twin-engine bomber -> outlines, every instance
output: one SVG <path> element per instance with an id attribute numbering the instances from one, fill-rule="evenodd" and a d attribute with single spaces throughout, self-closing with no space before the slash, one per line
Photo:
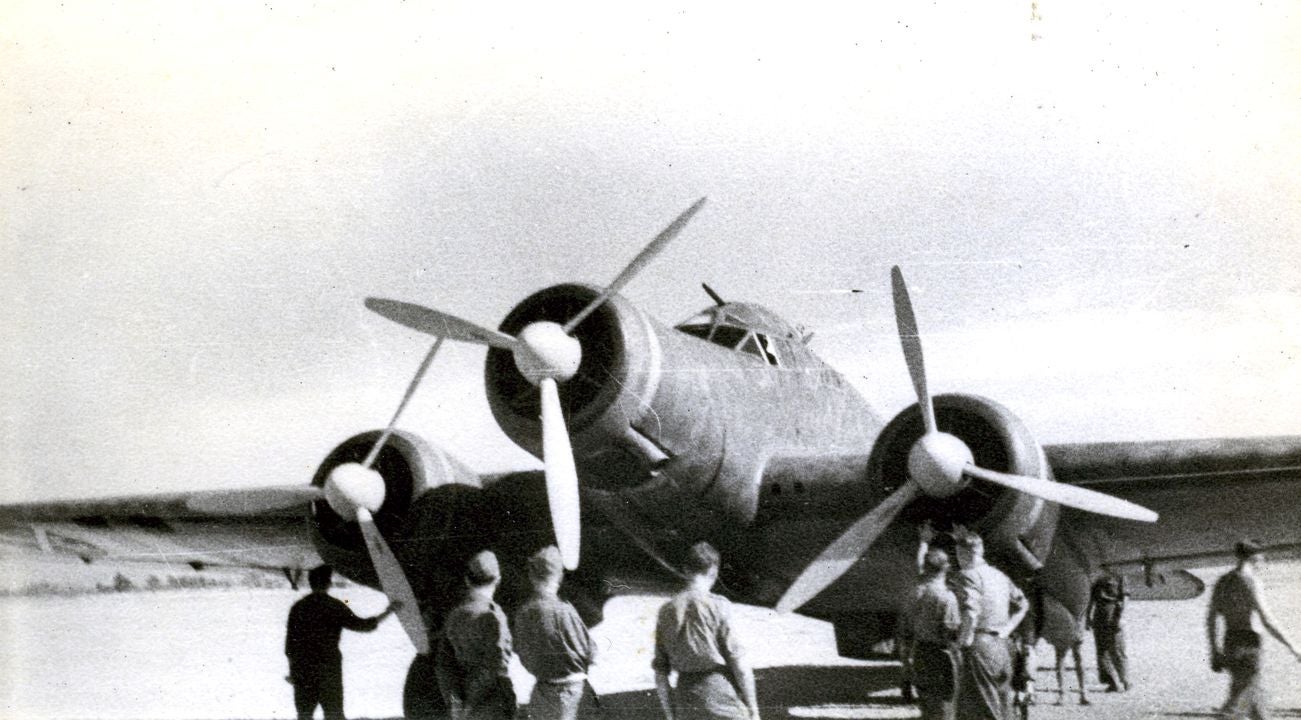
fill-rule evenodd
<path id="1" fill-rule="evenodd" d="M 1296 549 L 1301 541 L 1294 510 L 1301 504 L 1301 437 L 1040 445 L 1011 410 L 990 399 L 963 393 L 932 394 L 926 377 L 920 334 L 903 272 L 891 271 L 895 319 L 917 402 L 888 420 L 879 416 L 848 382 L 809 349 L 807 332 L 757 304 L 726 301 L 707 287 L 714 304 L 674 327 L 654 319 L 620 294 L 626 284 L 679 234 L 704 203 L 703 197 L 674 220 L 606 287 L 567 283 L 541 289 L 518 304 L 494 330 L 442 311 L 402 301 L 369 298 L 366 306 L 434 340 L 388 427 L 356 434 L 334 448 L 307 485 L 0 506 L 0 522 L 11 536 L 22 525 L 40 548 L 89 556 L 130 557 L 133 534 L 154 551 L 163 532 L 174 553 L 194 564 L 282 569 L 292 578 L 318 559 L 402 602 L 399 615 L 417 651 L 404 700 L 409 717 L 424 714 L 429 631 L 457 601 L 463 562 L 481 549 L 492 548 L 504 564 L 500 600 L 508 609 L 525 596 L 524 560 L 539 547 L 556 543 L 569 572 L 563 592 L 594 623 L 612 592 L 655 593 L 674 586 L 686 548 L 707 539 L 723 552 L 720 592 L 739 602 L 798 612 L 832 622 L 841 654 L 861 657 L 886 636 L 916 577 L 917 526 L 926 521 L 941 529 L 962 525 L 984 536 L 989 560 L 1043 600 L 1045 634 L 1069 633 L 1085 610 L 1090 582 L 1101 572 L 1133 574 L 1132 587 L 1153 587 L 1167 570 L 1224 562 L 1232 538 L 1248 531 L 1271 549 Z M 485 388 L 493 416 L 513 442 L 543 460 L 544 470 L 485 476 L 397 424 L 444 340 L 486 345 Z M 1215 532 L 1207 529 L 1206 508 L 1215 508 Z"/>

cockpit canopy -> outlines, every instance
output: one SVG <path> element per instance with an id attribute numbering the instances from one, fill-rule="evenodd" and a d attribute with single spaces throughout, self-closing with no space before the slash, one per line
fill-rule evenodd
<path id="1" fill-rule="evenodd" d="M 753 355 L 773 366 L 782 366 L 783 355 L 790 356 L 782 349 L 793 342 L 801 341 L 802 333 L 769 311 L 759 306 L 743 303 L 730 303 L 708 308 L 675 326 L 678 330 L 729 349 Z"/>

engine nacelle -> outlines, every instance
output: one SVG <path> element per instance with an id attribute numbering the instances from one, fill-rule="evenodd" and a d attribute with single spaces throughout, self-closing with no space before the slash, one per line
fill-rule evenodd
<path id="1" fill-rule="evenodd" d="M 916 523 L 928 518 L 940 528 L 961 524 L 979 533 L 985 542 L 987 557 L 1015 577 L 1024 578 L 1039 570 L 1051 550 L 1058 519 L 1058 507 L 1041 499 L 975 479 L 967 487 L 947 498 L 922 496 L 904 513 Z M 957 436 L 971 451 L 976 465 L 1005 473 L 1051 478 L 1051 470 L 1041 449 L 1020 420 L 1002 405 L 982 397 L 964 394 L 942 394 L 932 398 L 939 430 Z M 882 498 L 897 489 L 908 477 L 908 456 L 913 444 L 925 433 L 920 409 L 915 405 L 901 412 L 883 428 L 868 462 L 867 473 L 870 488 L 879 489 Z"/>
<path id="2" fill-rule="evenodd" d="M 479 476 L 463 463 L 415 435 L 401 430 L 393 432 L 372 467 L 385 479 L 385 500 L 374 516 L 375 523 L 403 567 L 417 597 L 426 598 L 443 593 L 448 572 L 457 577 L 466 557 L 487 545 L 488 538 L 478 539 L 488 524 L 480 521 L 483 510 Z M 351 580 L 377 589 L 379 583 L 358 525 L 343 519 L 323 499 L 312 504 L 310 520 L 311 539 L 323 560 Z M 381 433 L 377 430 L 355 435 L 337 446 L 323 461 L 312 479 L 313 486 L 323 487 L 332 470 L 343 463 L 362 463 Z"/>

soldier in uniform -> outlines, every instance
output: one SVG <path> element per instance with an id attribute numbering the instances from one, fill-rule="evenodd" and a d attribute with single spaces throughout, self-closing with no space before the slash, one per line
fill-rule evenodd
<path id="1" fill-rule="evenodd" d="M 1281 631 L 1266 603 L 1258 573 L 1264 564 L 1263 549 L 1253 541 L 1248 540 L 1237 543 L 1235 550 L 1238 563 L 1236 568 L 1219 579 L 1213 589 L 1206 624 L 1214 671 L 1228 670 L 1231 680 L 1229 694 L 1221 712 L 1232 718 L 1268 718 L 1267 700 L 1262 678 L 1262 657 L 1261 636 L 1255 629 L 1257 621 L 1300 661 L 1301 657 L 1296 647 Z M 1220 618 L 1223 618 L 1224 630 L 1222 640 L 1219 632 Z"/>
<path id="2" fill-rule="evenodd" d="M 1118 577 L 1107 576 L 1097 580 L 1091 588 L 1090 599 L 1085 611 L 1086 629 L 1093 631 L 1100 682 L 1105 683 L 1107 692 L 1123 692 L 1129 689 L 1126 646 L 1122 622 L 1125 599 L 1124 584 Z"/>
<path id="3" fill-rule="evenodd" d="M 689 576 L 687 587 L 662 607 L 658 614 L 655 635 L 655 652 L 652 665 L 655 672 L 658 699 L 667 720 L 690 720 L 712 718 L 729 718 L 739 720 L 758 720 L 759 714 L 753 674 L 732 627 L 730 602 L 710 592 L 718 576 L 720 555 L 709 543 L 701 542 L 692 547 L 685 562 L 685 569 Z M 670 687 L 670 672 L 677 672 L 677 686 Z"/>
<path id="4" fill-rule="evenodd" d="M 956 640 L 961 621 L 958 600 L 946 584 L 946 575 L 951 567 L 948 554 L 942 549 L 928 549 L 923 558 L 921 576 L 906 613 L 905 626 L 911 641 L 911 678 L 923 720 L 954 720 L 957 687 Z"/>
<path id="5" fill-rule="evenodd" d="M 310 594 L 295 603 L 289 613 L 284 649 L 289 663 L 289 680 L 293 685 L 296 711 L 299 720 L 311 720 L 318 704 L 322 707 L 326 720 L 343 720 L 342 658 L 338 647 L 342 629 L 364 632 L 374 631 L 379 623 L 397 608 L 393 603 L 380 615 L 369 618 L 360 618 L 343 602 L 327 594 L 333 578 L 330 566 L 321 565 L 309 571 Z"/>
<path id="6" fill-rule="evenodd" d="M 486 549 L 469 560 L 465 575 L 467 593 L 463 601 L 448 614 L 436 653 L 435 667 L 439 689 L 448 700 L 455 720 L 510 720 L 516 712 L 516 696 L 508 671 L 512 653 L 512 639 L 505 614 L 493 599 L 501 577 L 497 557 Z"/>
<path id="7" fill-rule="evenodd" d="M 514 645 L 524 666 L 537 679 L 528 704 L 530 720 L 577 720 L 588 687 L 587 672 L 593 660 L 595 648 L 587 628 L 572 605 L 557 596 L 564 572 L 560 554 L 556 546 L 548 546 L 529 558 L 528 572 L 534 595 L 513 615 Z"/>
<path id="8" fill-rule="evenodd" d="M 962 649 L 962 666 L 956 715 L 963 720 L 1004 720 L 1008 715 L 1010 703 L 1011 658 L 1008 638 L 1029 610 L 1026 596 L 1005 574 L 985 562 L 982 539 L 973 533 L 962 532 L 958 538 L 956 550 L 961 569 L 954 577 L 962 620 L 958 641 Z"/>

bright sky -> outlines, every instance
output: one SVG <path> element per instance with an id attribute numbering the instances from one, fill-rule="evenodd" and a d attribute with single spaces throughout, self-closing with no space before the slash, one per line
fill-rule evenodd
<path id="1" fill-rule="evenodd" d="M 932 389 L 987 394 L 1014 409 L 1044 442 L 1301 432 L 1294 408 L 1301 377 L 1301 27 L 1295 4 L 942 2 L 762 7 L 746 4 L 648 5 L 630 13 L 619 4 L 347 4 L 7 2 L 0 46 L 0 501 L 305 482 L 326 452 L 349 434 L 386 423 L 428 341 L 363 309 L 368 294 L 419 302 L 493 327 L 528 292 L 562 281 L 608 282 L 662 226 L 702 194 L 711 200 L 674 245 L 623 294 L 669 323 L 708 304 L 701 280 L 729 298 L 757 301 L 816 331 L 815 347 L 889 415 L 912 401 L 889 304 L 889 265 L 904 266 L 924 336 Z M 403 422 L 484 471 L 531 465 L 498 431 L 482 397 L 482 348 L 447 347 Z"/>

